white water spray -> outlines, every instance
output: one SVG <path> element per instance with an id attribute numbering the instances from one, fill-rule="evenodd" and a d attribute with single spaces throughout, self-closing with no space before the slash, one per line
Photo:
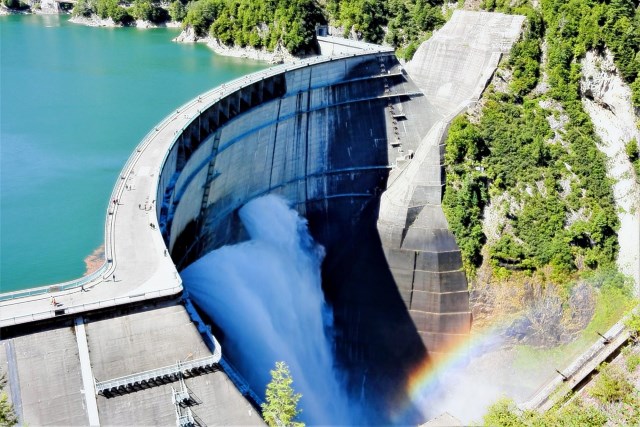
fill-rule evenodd
<path id="1" fill-rule="evenodd" d="M 181 273 L 186 288 L 195 301 L 216 323 L 226 335 L 224 352 L 235 354 L 234 362 L 254 390 L 262 397 L 276 361 L 283 361 L 289 365 L 295 391 L 302 394 L 300 405 L 303 411 L 300 418 L 310 424 L 357 424 L 357 415 L 349 412 L 349 402 L 335 370 L 330 334 L 332 314 L 326 304 L 321 288 L 320 266 L 324 256 L 324 249 L 313 241 L 308 232 L 306 220 L 302 218 L 280 197 L 269 195 L 251 201 L 240 210 L 239 215 L 252 240 L 235 245 L 223 247 L 204 256 Z"/>

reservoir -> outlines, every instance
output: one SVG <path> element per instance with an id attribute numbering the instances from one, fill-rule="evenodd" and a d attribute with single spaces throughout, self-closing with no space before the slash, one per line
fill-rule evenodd
<path id="1" fill-rule="evenodd" d="M 165 116 L 193 97 L 224 82 L 267 67 L 265 63 L 217 56 L 207 46 L 172 43 L 171 39 L 178 35 L 179 29 L 94 28 L 68 23 L 69 16 L 46 15 L 0 16 L 0 293 L 70 280 L 81 276 L 86 270 L 84 259 L 103 243 L 105 215 L 109 197 L 121 169 L 135 147 L 149 130 Z"/>

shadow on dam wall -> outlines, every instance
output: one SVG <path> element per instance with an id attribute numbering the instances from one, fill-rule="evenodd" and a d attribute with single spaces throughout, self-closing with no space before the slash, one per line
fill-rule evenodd
<path id="1" fill-rule="evenodd" d="M 333 306 L 336 331 L 336 355 L 339 363 L 349 375 L 348 387 L 352 395 L 363 394 L 368 406 L 377 421 L 383 424 L 389 423 L 388 415 L 398 401 L 405 401 L 409 398 L 404 394 L 406 380 L 413 367 L 425 357 L 426 351 L 399 293 L 387 263 L 376 227 L 379 199 L 372 199 L 365 204 L 357 217 L 357 221 L 327 253 L 322 269 L 325 294 Z M 422 422 L 417 411 L 415 421 Z"/>
<path id="2" fill-rule="evenodd" d="M 390 424 L 391 405 L 403 399 L 407 375 L 415 365 L 425 357 L 426 349 L 401 297 L 388 265 L 376 226 L 382 193 L 385 189 L 396 149 L 391 148 L 394 131 L 389 111 L 391 103 L 407 114 L 421 111 L 426 102 L 422 96 L 407 97 L 408 87 L 414 88 L 392 54 L 379 53 L 368 57 L 339 60 L 286 73 L 285 86 L 221 125 L 211 126 L 180 167 L 195 176 L 201 172 L 189 170 L 192 157 L 210 172 L 200 185 L 185 184 L 185 190 L 170 188 L 173 193 L 189 193 L 210 185 L 206 192 L 190 199 L 203 204 L 199 215 L 184 223 L 182 230 L 172 228 L 174 215 L 180 215 L 178 203 L 165 207 L 165 237 L 180 271 L 213 249 L 249 238 L 239 220 L 238 209 L 253 198 L 270 193 L 282 195 L 308 220 L 311 236 L 327 250 L 322 269 L 323 289 L 334 314 L 336 359 L 346 376 L 349 393 L 354 398 L 364 398 L 370 413 L 366 424 Z M 404 125 L 406 136 L 415 146 L 426 132 L 426 123 L 413 122 Z M 202 148 L 214 154 L 208 157 L 197 153 Z M 190 197 L 182 196 L 179 204 L 185 203 Z M 224 347 L 224 330 L 219 337 Z M 165 201 L 175 196 L 165 194 Z M 235 355 L 227 354 L 232 363 Z M 391 91 L 399 95 L 386 96 Z M 253 94 L 246 99 L 258 99 Z M 416 422 L 423 422 L 416 414 Z"/>

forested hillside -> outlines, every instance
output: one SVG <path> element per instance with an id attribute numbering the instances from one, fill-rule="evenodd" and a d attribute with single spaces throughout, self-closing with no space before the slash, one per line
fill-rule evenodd
<path id="1" fill-rule="evenodd" d="M 452 229 L 462 250 L 468 272 L 472 274 L 487 255 L 495 273 L 505 276 L 516 270 L 530 274 L 545 271 L 558 283 L 566 283 L 579 271 L 613 268 L 618 248 L 616 231 L 618 224 L 610 180 L 606 177 L 605 157 L 597 148 L 593 125 L 581 105 L 579 60 L 587 50 L 609 48 L 623 77 L 634 89 L 634 103 L 640 106 L 640 12 L 633 0 L 613 0 L 609 2 L 593 0 L 541 0 L 541 9 L 535 9 L 526 1 L 516 2 L 505 0 L 486 0 L 482 5 L 488 10 L 524 14 L 528 19 L 525 36 L 514 48 L 508 62 L 497 76 L 509 85 L 499 89 L 493 88 L 485 97 L 480 114 L 459 116 L 452 124 L 446 145 L 447 189 L 443 203 Z M 482 211 L 490 203 L 507 218 L 499 227 L 498 238 L 488 242 L 481 225 Z M 545 63 L 546 81 L 537 88 L 540 81 L 543 42 L 546 46 L 548 59 Z"/>
<path id="2" fill-rule="evenodd" d="M 361 38 L 367 41 L 387 44 L 396 48 L 399 57 L 410 59 L 420 43 L 446 22 L 453 9 L 464 6 L 465 1 L 418 0 L 176 0 L 168 4 L 156 0 L 78 0 L 73 14 L 86 16 L 97 15 L 102 18 L 113 18 L 115 22 L 126 25 L 137 19 L 160 23 L 170 20 L 182 22 L 183 27 L 192 26 L 199 37 L 210 35 L 225 45 L 273 49 L 280 44 L 295 55 L 313 52 L 315 26 L 327 23 L 342 30 L 345 36 Z M 562 72 L 571 73 L 570 61 L 583 55 L 586 49 L 606 46 L 613 51 L 620 71 L 633 90 L 635 104 L 640 107 L 640 90 L 638 48 L 639 42 L 637 0 L 545 1 L 542 12 L 533 8 L 528 0 L 485 0 L 480 7 L 486 10 L 526 14 L 529 18 L 528 42 L 520 44 L 516 53 L 519 62 L 513 64 L 517 73 L 512 95 L 522 97 L 536 82 L 543 28 L 550 28 L 546 36 L 554 36 L 552 67 L 566 67 Z M 566 97 L 571 91 L 569 78 L 558 71 L 552 75 L 554 98 Z M 16 0 L 3 0 L 13 5 Z"/>
<path id="3" fill-rule="evenodd" d="M 328 23 L 344 30 L 345 36 L 353 36 L 377 43 L 385 42 L 397 48 L 399 56 L 411 58 L 421 41 L 427 39 L 433 30 L 444 24 L 446 18 L 443 14 L 443 0 L 386 0 L 382 1 L 368 0 L 326 1 L 304 0 L 285 1 L 281 0 L 175 0 L 169 4 L 151 0 L 79 0 L 74 9 L 74 15 L 88 16 L 96 15 L 103 19 L 111 18 L 117 23 L 128 25 L 137 19 L 160 23 L 170 20 L 182 22 L 183 27 L 192 26 L 199 37 L 212 36 L 225 45 L 232 46 L 264 48 L 272 52 L 279 43 L 293 54 L 312 53 L 314 46 L 315 25 Z"/>

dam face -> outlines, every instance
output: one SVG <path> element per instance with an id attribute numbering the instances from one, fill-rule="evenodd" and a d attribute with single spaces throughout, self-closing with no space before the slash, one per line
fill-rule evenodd
<path id="1" fill-rule="evenodd" d="M 429 121 L 422 118 L 433 108 L 408 77 L 391 52 L 378 52 L 328 61 L 252 82 L 204 110 L 185 130 L 172 148 L 162 169 L 157 198 L 160 202 L 160 228 L 179 270 L 213 249 L 244 240 L 246 235 L 238 220 L 237 210 L 251 199 L 269 193 L 275 193 L 287 199 L 307 219 L 313 238 L 324 246 L 327 254 L 322 270 L 324 292 L 334 309 L 338 360 L 350 375 L 352 387 L 360 389 L 365 372 L 375 372 L 384 366 L 384 375 L 370 374 L 366 385 L 381 394 L 403 378 L 409 368 L 424 356 L 425 349 L 393 280 L 376 227 L 381 193 L 385 190 L 390 170 L 409 158 L 429 128 Z"/>

